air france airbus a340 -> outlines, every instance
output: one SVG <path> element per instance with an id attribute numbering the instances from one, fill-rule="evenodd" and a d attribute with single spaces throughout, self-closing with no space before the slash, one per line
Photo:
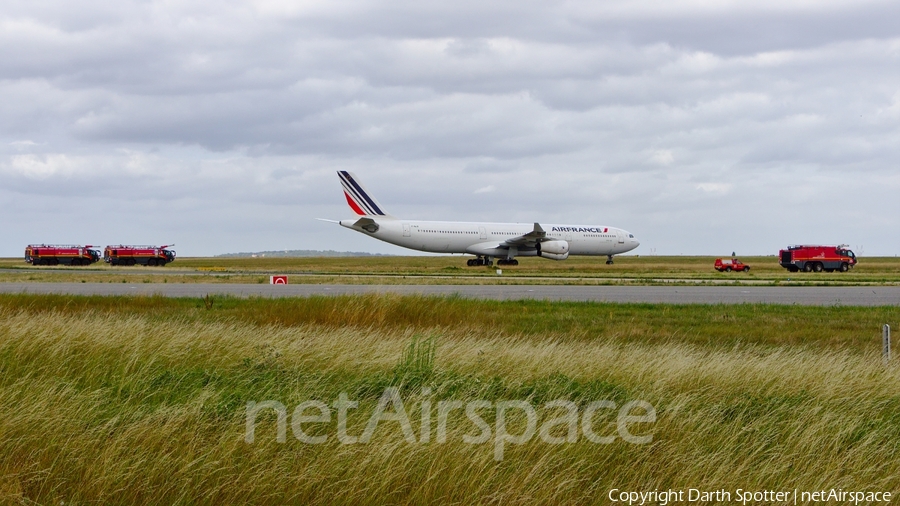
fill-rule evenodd
<path id="1" fill-rule="evenodd" d="M 336 222 L 343 226 L 395 245 L 426 252 L 471 254 L 477 258 L 468 260 L 468 266 L 491 265 L 496 257 L 498 265 L 518 265 L 517 256 L 537 256 L 554 260 L 565 260 L 570 255 L 607 255 L 607 264 L 612 264 L 613 255 L 631 251 L 640 245 L 633 235 L 622 229 L 607 226 L 473 222 L 416 221 L 399 219 L 387 214 L 379 203 L 363 186 L 355 175 L 346 171 L 338 171 L 347 202 L 358 218 Z"/>

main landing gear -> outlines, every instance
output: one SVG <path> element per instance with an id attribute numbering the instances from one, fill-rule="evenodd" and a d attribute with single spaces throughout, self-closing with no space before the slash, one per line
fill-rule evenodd
<path id="1" fill-rule="evenodd" d="M 492 266 L 493 264 L 492 260 L 488 257 L 479 256 L 475 259 L 471 259 L 467 260 L 467 265 L 471 267 L 476 266 Z"/>
<path id="2" fill-rule="evenodd" d="M 606 264 L 608 265 L 612 265 L 614 263 L 613 260 L 613 255 L 608 255 L 607 258 Z"/>
<path id="3" fill-rule="evenodd" d="M 471 267 L 480 266 L 494 266 L 493 259 L 490 257 L 479 256 L 475 259 L 471 259 L 467 260 L 467 265 Z M 498 266 L 512 266 L 519 265 L 518 260 L 514 259 L 501 258 L 496 261 Z"/>

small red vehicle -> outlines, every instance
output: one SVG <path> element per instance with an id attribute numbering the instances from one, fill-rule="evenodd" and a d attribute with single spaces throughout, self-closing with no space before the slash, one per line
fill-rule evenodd
<path id="1" fill-rule="evenodd" d="M 779 252 L 780 265 L 792 272 L 820 272 L 824 271 L 829 272 L 837 271 L 846 272 L 857 264 L 857 259 L 853 251 L 849 249 L 847 245 L 832 246 L 810 245 L 790 246 L 786 249 Z"/>
<path id="2" fill-rule="evenodd" d="M 98 261 L 100 257 L 98 250 L 92 249 L 91 245 L 82 246 L 78 245 L 53 245 L 41 244 L 37 245 L 33 244 L 26 247 L 25 254 L 25 261 L 33 265 L 66 265 L 71 266 L 84 265 L 88 265 Z"/>
<path id="3" fill-rule="evenodd" d="M 109 245 L 105 248 L 103 257 L 105 262 L 115 266 L 132 266 L 137 264 L 147 266 L 165 266 L 166 264 L 175 260 L 176 254 L 174 250 L 165 249 L 175 245 L 154 246 L 136 245 Z"/>
<path id="4" fill-rule="evenodd" d="M 714 268 L 720 272 L 729 272 L 734 271 L 745 272 L 749 272 L 750 266 L 743 263 L 738 258 L 724 259 L 718 258 L 715 262 Z"/>

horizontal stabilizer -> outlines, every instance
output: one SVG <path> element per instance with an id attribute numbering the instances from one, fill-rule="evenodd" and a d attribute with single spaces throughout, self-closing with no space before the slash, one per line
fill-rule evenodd
<path id="1" fill-rule="evenodd" d="M 368 217 L 364 217 L 359 219 L 353 223 L 352 227 L 361 229 L 371 233 L 374 233 L 378 231 L 380 227 L 376 221 Z"/>

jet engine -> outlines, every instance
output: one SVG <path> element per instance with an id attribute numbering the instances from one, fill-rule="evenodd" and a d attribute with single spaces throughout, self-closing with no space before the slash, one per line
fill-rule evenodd
<path id="1" fill-rule="evenodd" d="M 555 260 L 564 260 L 568 258 L 569 254 L 569 245 L 567 241 L 561 240 L 554 240 L 550 241 L 540 242 L 537 245 L 538 255 L 544 258 Z"/>

